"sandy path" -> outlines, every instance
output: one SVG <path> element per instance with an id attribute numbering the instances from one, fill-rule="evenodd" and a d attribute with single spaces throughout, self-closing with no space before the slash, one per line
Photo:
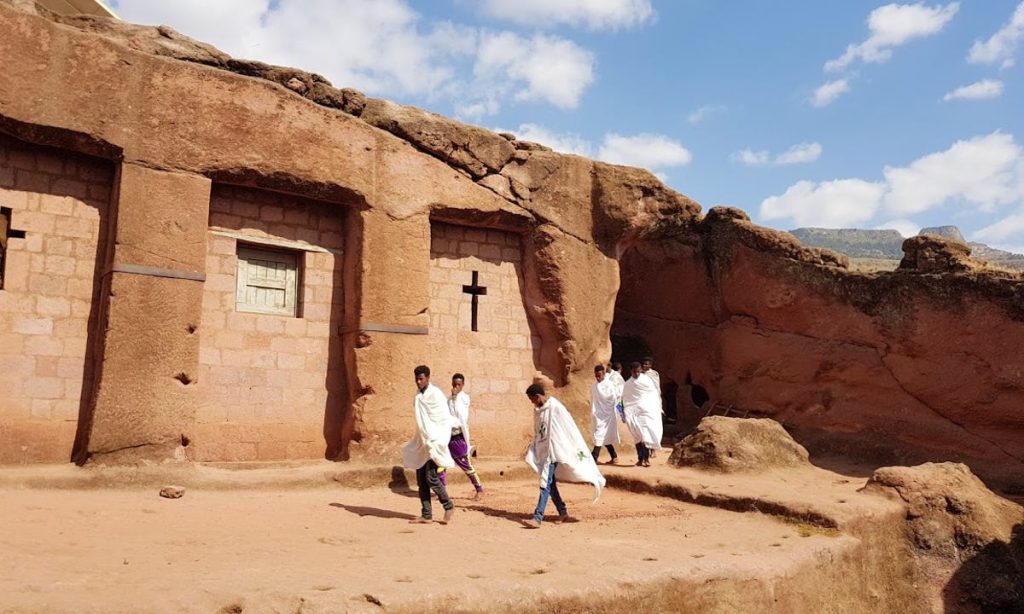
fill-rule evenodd
<path id="1" fill-rule="evenodd" d="M 190 490 L 182 500 L 161 499 L 154 490 L 0 490 L 0 611 L 99 612 L 262 611 L 380 611 L 364 595 L 371 595 L 386 605 L 410 605 L 444 598 L 451 606 L 486 609 L 489 603 L 514 601 L 530 595 L 613 589 L 621 583 L 642 582 L 666 576 L 687 577 L 783 573 L 791 563 L 829 556 L 851 538 L 816 535 L 801 538 L 794 526 L 758 514 L 740 514 L 609 489 L 596 506 L 589 503 L 590 487 L 566 485 L 563 493 L 580 522 L 526 531 L 519 522 L 531 512 L 537 492 L 534 480 L 499 485 L 479 506 L 468 500 L 463 483 L 453 486 L 460 509 L 452 525 L 411 525 L 406 521 L 419 511 L 416 498 L 384 488 L 251 491 Z"/>

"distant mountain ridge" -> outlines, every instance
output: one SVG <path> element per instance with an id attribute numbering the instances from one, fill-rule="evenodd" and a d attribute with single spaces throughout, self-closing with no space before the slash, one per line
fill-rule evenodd
<path id="1" fill-rule="evenodd" d="M 891 260 L 899 261 L 902 257 L 902 244 L 905 238 L 896 230 L 799 228 L 788 231 L 807 246 L 828 248 L 846 255 L 854 259 Z M 993 248 L 981 243 L 966 241 L 956 225 L 922 228 L 920 235 L 935 235 L 967 244 L 971 248 L 973 256 L 997 266 L 1024 269 L 1024 255 Z"/>

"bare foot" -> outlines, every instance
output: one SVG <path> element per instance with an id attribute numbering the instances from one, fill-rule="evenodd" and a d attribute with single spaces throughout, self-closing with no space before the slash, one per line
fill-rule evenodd
<path id="1" fill-rule="evenodd" d="M 535 519 L 531 518 L 524 521 L 525 527 L 531 529 L 539 529 L 541 526 L 541 522 Z"/>
<path id="2" fill-rule="evenodd" d="M 483 498 L 484 496 L 484 491 L 482 490 L 478 490 L 480 491 L 475 491 L 474 495 L 472 496 L 472 500 L 477 501 Z"/>
<path id="3" fill-rule="evenodd" d="M 449 524 L 452 520 L 455 513 L 455 508 L 447 509 L 444 514 L 442 521 L 441 519 L 441 524 L 445 525 Z"/>
<path id="4" fill-rule="evenodd" d="M 428 524 L 432 523 L 432 519 L 425 518 L 421 517 L 417 517 L 409 521 L 410 524 Z"/>

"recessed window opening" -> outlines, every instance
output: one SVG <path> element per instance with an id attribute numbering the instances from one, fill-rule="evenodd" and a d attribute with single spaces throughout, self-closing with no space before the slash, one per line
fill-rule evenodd
<path id="1" fill-rule="evenodd" d="M 299 290 L 301 286 L 301 274 L 302 252 L 286 250 L 275 250 L 239 243 L 237 249 L 236 310 L 241 312 L 300 317 Z"/>
<path id="2" fill-rule="evenodd" d="M 21 230 L 13 230 L 11 227 L 12 213 L 12 209 L 4 207 L 0 207 L 0 291 L 4 288 L 5 273 L 7 258 L 8 239 L 13 238 L 25 238 L 25 231 Z"/>

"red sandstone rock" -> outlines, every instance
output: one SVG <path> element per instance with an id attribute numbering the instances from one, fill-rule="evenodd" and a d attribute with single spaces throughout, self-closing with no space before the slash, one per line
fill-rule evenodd
<path id="1" fill-rule="evenodd" d="M 936 575 L 945 586 L 944 597 L 947 604 L 957 604 L 957 610 L 967 612 L 1012 612 L 1024 608 L 1024 508 L 993 493 L 964 465 L 952 463 L 928 463 L 915 467 L 884 467 L 876 470 L 863 490 L 903 502 L 907 508 L 906 525 L 908 539 L 919 555 L 922 577 L 934 583 Z"/>
<path id="2" fill-rule="evenodd" d="M 431 285 L 429 279 L 431 222 L 518 233 L 523 253 L 521 289 L 532 335 L 533 364 L 515 365 L 525 382 L 538 370 L 560 388 L 555 391 L 585 424 L 592 366 L 610 355 L 609 330 L 643 336 L 657 357 L 663 381 L 681 385 L 688 378 L 707 389 L 714 401 L 757 409 L 792 426 L 816 452 L 861 448 L 872 458 L 963 459 L 985 478 L 1020 488 L 1024 445 L 1024 280 L 1019 276 L 960 266 L 959 271 L 923 275 L 850 273 L 843 255 L 803 248 L 791 236 L 752 225 L 743 212 L 716 207 L 701 221 L 699 205 L 663 185 L 647 171 L 565 156 L 413 108 L 367 100 L 359 92 L 331 87 L 322 76 L 233 58 L 169 30 L 94 19 L 61 19 L 59 24 L 25 10 L 25 2 L 0 4 L 0 129 L 26 142 L 25 147 L 52 146 L 105 159 L 110 167 L 146 169 L 163 185 L 154 204 L 183 193 L 178 221 L 168 208 L 145 209 L 147 200 L 128 189 L 109 207 L 131 240 L 84 262 L 104 272 L 116 262 L 152 258 L 209 277 L 224 273 L 207 265 L 195 252 L 209 240 L 202 224 L 210 205 L 194 185 L 227 183 L 317 200 L 341 219 L 343 309 L 337 320 L 315 323 L 339 340 L 314 356 L 343 373 L 345 391 L 320 407 L 298 400 L 302 423 L 254 416 L 216 428 L 194 422 L 195 411 L 216 411 L 216 403 L 190 400 L 191 390 L 213 385 L 194 375 L 203 327 L 196 325 L 198 281 L 137 279 L 115 272 L 102 293 L 99 286 L 81 288 L 98 296 L 92 340 L 76 344 L 76 370 L 90 356 L 103 357 L 82 398 L 62 399 L 61 412 L 72 412 L 58 430 L 54 421 L 31 419 L 33 397 L 4 400 L 0 454 L 5 461 L 65 457 L 69 441 L 38 448 L 54 432 L 66 437 L 81 401 L 80 442 L 87 453 L 119 453 L 126 461 L 152 454 L 172 455 L 187 432 L 198 450 L 220 450 L 223 461 L 308 456 L 311 447 L 325 447 L 328 458 L 392 456 L 408 436 L 409 367 L 429 359 L 425 336 L 393 331 L 430 328 Z M 500 442 L 509 425 L 497 420 L 474 427 L 480 438 Z M 919 269 L 961 261 L 955 252 L 911 258 Z M 32 394 L 63 394 L 69 389 L 40 375 Z M 85 184 L 86 199 L 110 200 L 114 185 Z M 41 196 L 50 180 L 34 178 L 13 192 Z M 176 264 L 169 236 L 179 236 L 186 262 Z M 258 382 L 236 388 L 262 402 Z M 256 207 L 257 232 L 274 232 Z M 508 407 L 524 402 L 520 391 L 506 392 Z M 289 374 L 262 366 L 280 384 Z M 508 441 L 501 453 L 521 448 L 520 441 Z"/>
<path id="3" fill-rule="evenodd" d="M 784 467 L 808 465 L 808 452 L 789 435 L 778 422 L 768 419 L 749 419 L 711 416 L 701 420 L 696 430 L 674 446 L 668 462 L 673 465 L 694 467 L 722 471 L 727 473 L 742 471 L 752 472 L 767 471 Z"/>
<path id="4" fill-rule="evenodd" d="M 183 497 L 185 493 L 185 487 L 170 485 L 162 488 L 159 492 L 159 496 L 171 499 L 177 499 Z"/>

